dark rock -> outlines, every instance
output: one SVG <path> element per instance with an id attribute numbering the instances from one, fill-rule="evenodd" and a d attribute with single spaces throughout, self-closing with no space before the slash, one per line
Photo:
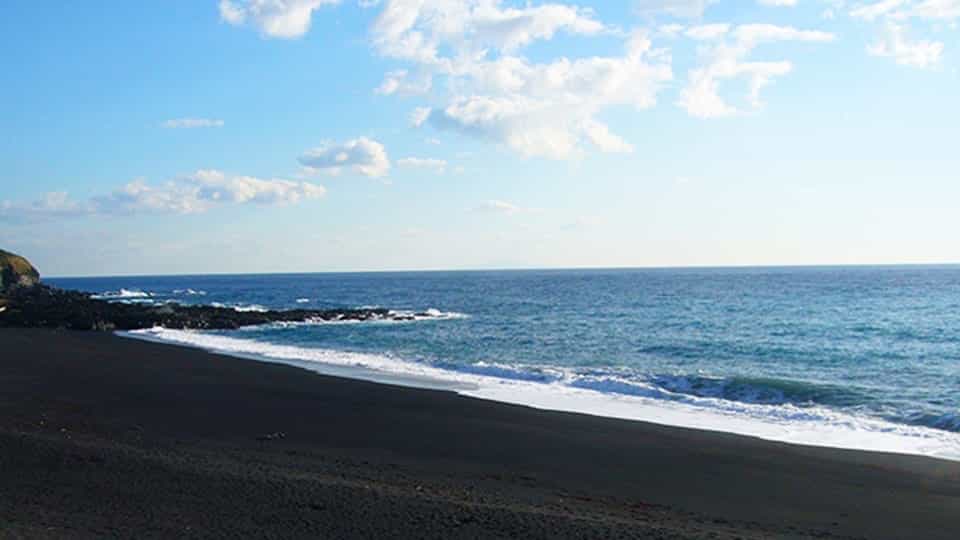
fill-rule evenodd
<path id="1" fill-rule="evenodd" d="M 200 305 L 184 305 L 172 303 L 161 305 L 128 304 L 95 299 L 87 293 L 57 289 L 41 284 L 30 287 L 16 287 L 7 291 L 4 301 L 6 310 L 0 310 L 0 327 L 41 327 L 104 331 L 145 329 L 159 326 L 174 329 L 230 329 L 281 322 L 400 320 L 404 318 L 384 308 L 366 309 L 293 310 L 256 312 L 252 311 L 239 311 L 229 308 Z"/>
<path id="2" fill-rule="evenodd" d="M 97 299 L 87 293 L 57 289 L 40 283 L 39 272 L 23 257 L 0 250 L 0 327 L 40 327 L 103 331 L 146 329 L 159 326 L 174 329 L 235 329 L 243 327 L 282 322 L 361 321 L 380 320 L 414 320 L 414 316 L 398 314 L 384 308 L 366 309 L 339 309 L 319 310 L 299 309 L 283 311 L 238 311 L 231 308 L 171 303 L 160 305 L 130 304 Z M 430 316 L 425 312 L 417 316 Z"/>

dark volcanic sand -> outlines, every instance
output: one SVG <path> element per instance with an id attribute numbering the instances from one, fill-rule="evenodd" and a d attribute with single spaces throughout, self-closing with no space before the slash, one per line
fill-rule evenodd
<path id="1" fill-rule="evenodd" d="M 0 537 L 161 537 L 478 538 L 638 537 L 685 538 L 849 537 L 931 539 L 960 537 L 960 463 L 923 458 L 786 445 L 737 436 L 526 408 L 461 397 L 447 392 L 404 388 L 317 375 L 304 370 L 92 333 L 2 328 L 0 332 Z M 258 436 L 283 431 L 283 439 L 260 441 Z"/>

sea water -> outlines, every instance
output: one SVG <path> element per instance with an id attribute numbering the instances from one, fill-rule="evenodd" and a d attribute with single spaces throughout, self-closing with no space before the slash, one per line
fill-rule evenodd
<path id="1" fill-rule="evenodd" d="M 324 373 L 457 391 L 466 395 L 539 407 L 738 433 L 786 442 L 921 454 L 960 460 L 960 266 L 906 266 L 902 267 L 844 267 L 502 271 L 183 276 L 50 279 L 55 286 L 92 292 L 101 298 L 122 302 L 208 304 L 240 310 L 381 307 L 401 312 L 430 312 L 430 316 L 408 321 L 273 324 L 230 331 L 143 330 L 128 335 L 198 347 L 239 356 L 292 364 Z"/>

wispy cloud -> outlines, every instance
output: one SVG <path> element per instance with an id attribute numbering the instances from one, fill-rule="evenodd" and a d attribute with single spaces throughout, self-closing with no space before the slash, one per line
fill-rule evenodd
<path id="1" fill-rule="evenodd" d="M 202 213 L 220 206 L 246 204 L 271 205 L 289 205 L 323 197 L 326 192 L 324 187 L 310 182 L 228 175 L 219 170 L 200 170 L 155 186 L 142 179 L 137 179 L 121 186 L 108 194 L 95 196 L 83 201 L 72 200 L 66 192 L 53 192 L 43 195 L 39 200 L 25 203 L 6 201 L 0 202 L 0 218 L 9 221 L 34 221 L 96 215 L 127 215 L 143 213 L 174 214 L 189 214 Z"/>
<path id="2" fill-rule="evenodd" d="M 794 65 L 789 61 L 752 61 L 747 59 L 752 50 L 765 43 L 793 41 L 800 42 L 828 42 L 834 39 L 834 34 L 813 30 L 799 30 L 791 27 L 766 24 L 745 24 L 730 30 L 724 25 L 710 25 L 691 29 L 694 38 L 705 40 L 711 44 L 701 50 L 701 65 L 689 72 L 687 86 L 682 90 L 678 104 L 692 116 L 706 118 L 729 116 L 741 112 L 742 108 L 731 104 L 721 97 L 719 89 L 721 81 L 738 78 L 746 79 L 748 87 L 747 101 L 751 109 L 762 107 L 761 90 L 776 78 L 792 71 Z"/>
<path id="3" fill-rule="evenodd" d="M 636 8 L 637 12 L 643 15 L 650 15 L 667 14 L 675 17 L 688 18 L 696 18 L 701 17 L 710 5 L 715 3 L 719 0 L 636 0 Z"/>
<path id="4" fill-rule="evenodd" d="M 195 118 L 179 118 L 175 119 L 170 119 L 162 122 L 160 126 L 167 129 L 181 129 L 204 128 L 216 128 L 224 126 L 224 121 L 219 119 Z"/>
<path id="5" fill-rule="evenodd" d="M 954 29 L 960 17 L 960 0 L 877 0 L 879 1 L 857 3 L 850 9 L 849 14 L 852 18 L 868 22 L 875 22 L 879 25 L 878 38 L 866 46 L 867 52 L 873 56 L 892 58 L 897 64 L 920 68 L 932 68 L 940 65 L 945 46 L 943 41 L 920 37 L 909 37 L 916 31 L 922 32 L 934 30 L 945 24 Z"/>
<path id="6" fill-rule="evenodd" d="M 907 29 L 904 25 L 900 25 L 893 22 L 888 22 L 883 33 L 878 40 L 867 46 L 868 53 L 874 56 L 893 58 L 897 64 L 923 68 L 933 67 L 940 63 L 944 47 L 944 43 L 937 41 L 922 39 L 911 40 L 907 35 Z"/>
<path id="7" fill-rule="evenodd" d="M 445 173 L 448 163 L 446 160 L 431 158 L 425 158 L 409 157 L 397 160 L 397 165 L 403 167 L 432 170 L 437 173 Z"/>
<path id="8" fill-rule="evenodd" d="M 525 213 L 535 213 L 543 211 L 539 208 L 526 207 L 502 200 L 493 199 L 482 202 L 475 210 L 483 212 L 497 213 L 507 215 L 515 215 Z"/>

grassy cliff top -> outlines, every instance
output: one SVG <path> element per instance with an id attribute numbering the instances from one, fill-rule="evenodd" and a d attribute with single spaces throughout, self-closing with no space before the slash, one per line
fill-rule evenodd
<path id="1" fill-rule="evenodd" d="M 0 249 L 0 290 L 17 283 L 21 284 L 38 282 L 40 278 L 39 272 L 28 260 L 18 255 Z"/>

